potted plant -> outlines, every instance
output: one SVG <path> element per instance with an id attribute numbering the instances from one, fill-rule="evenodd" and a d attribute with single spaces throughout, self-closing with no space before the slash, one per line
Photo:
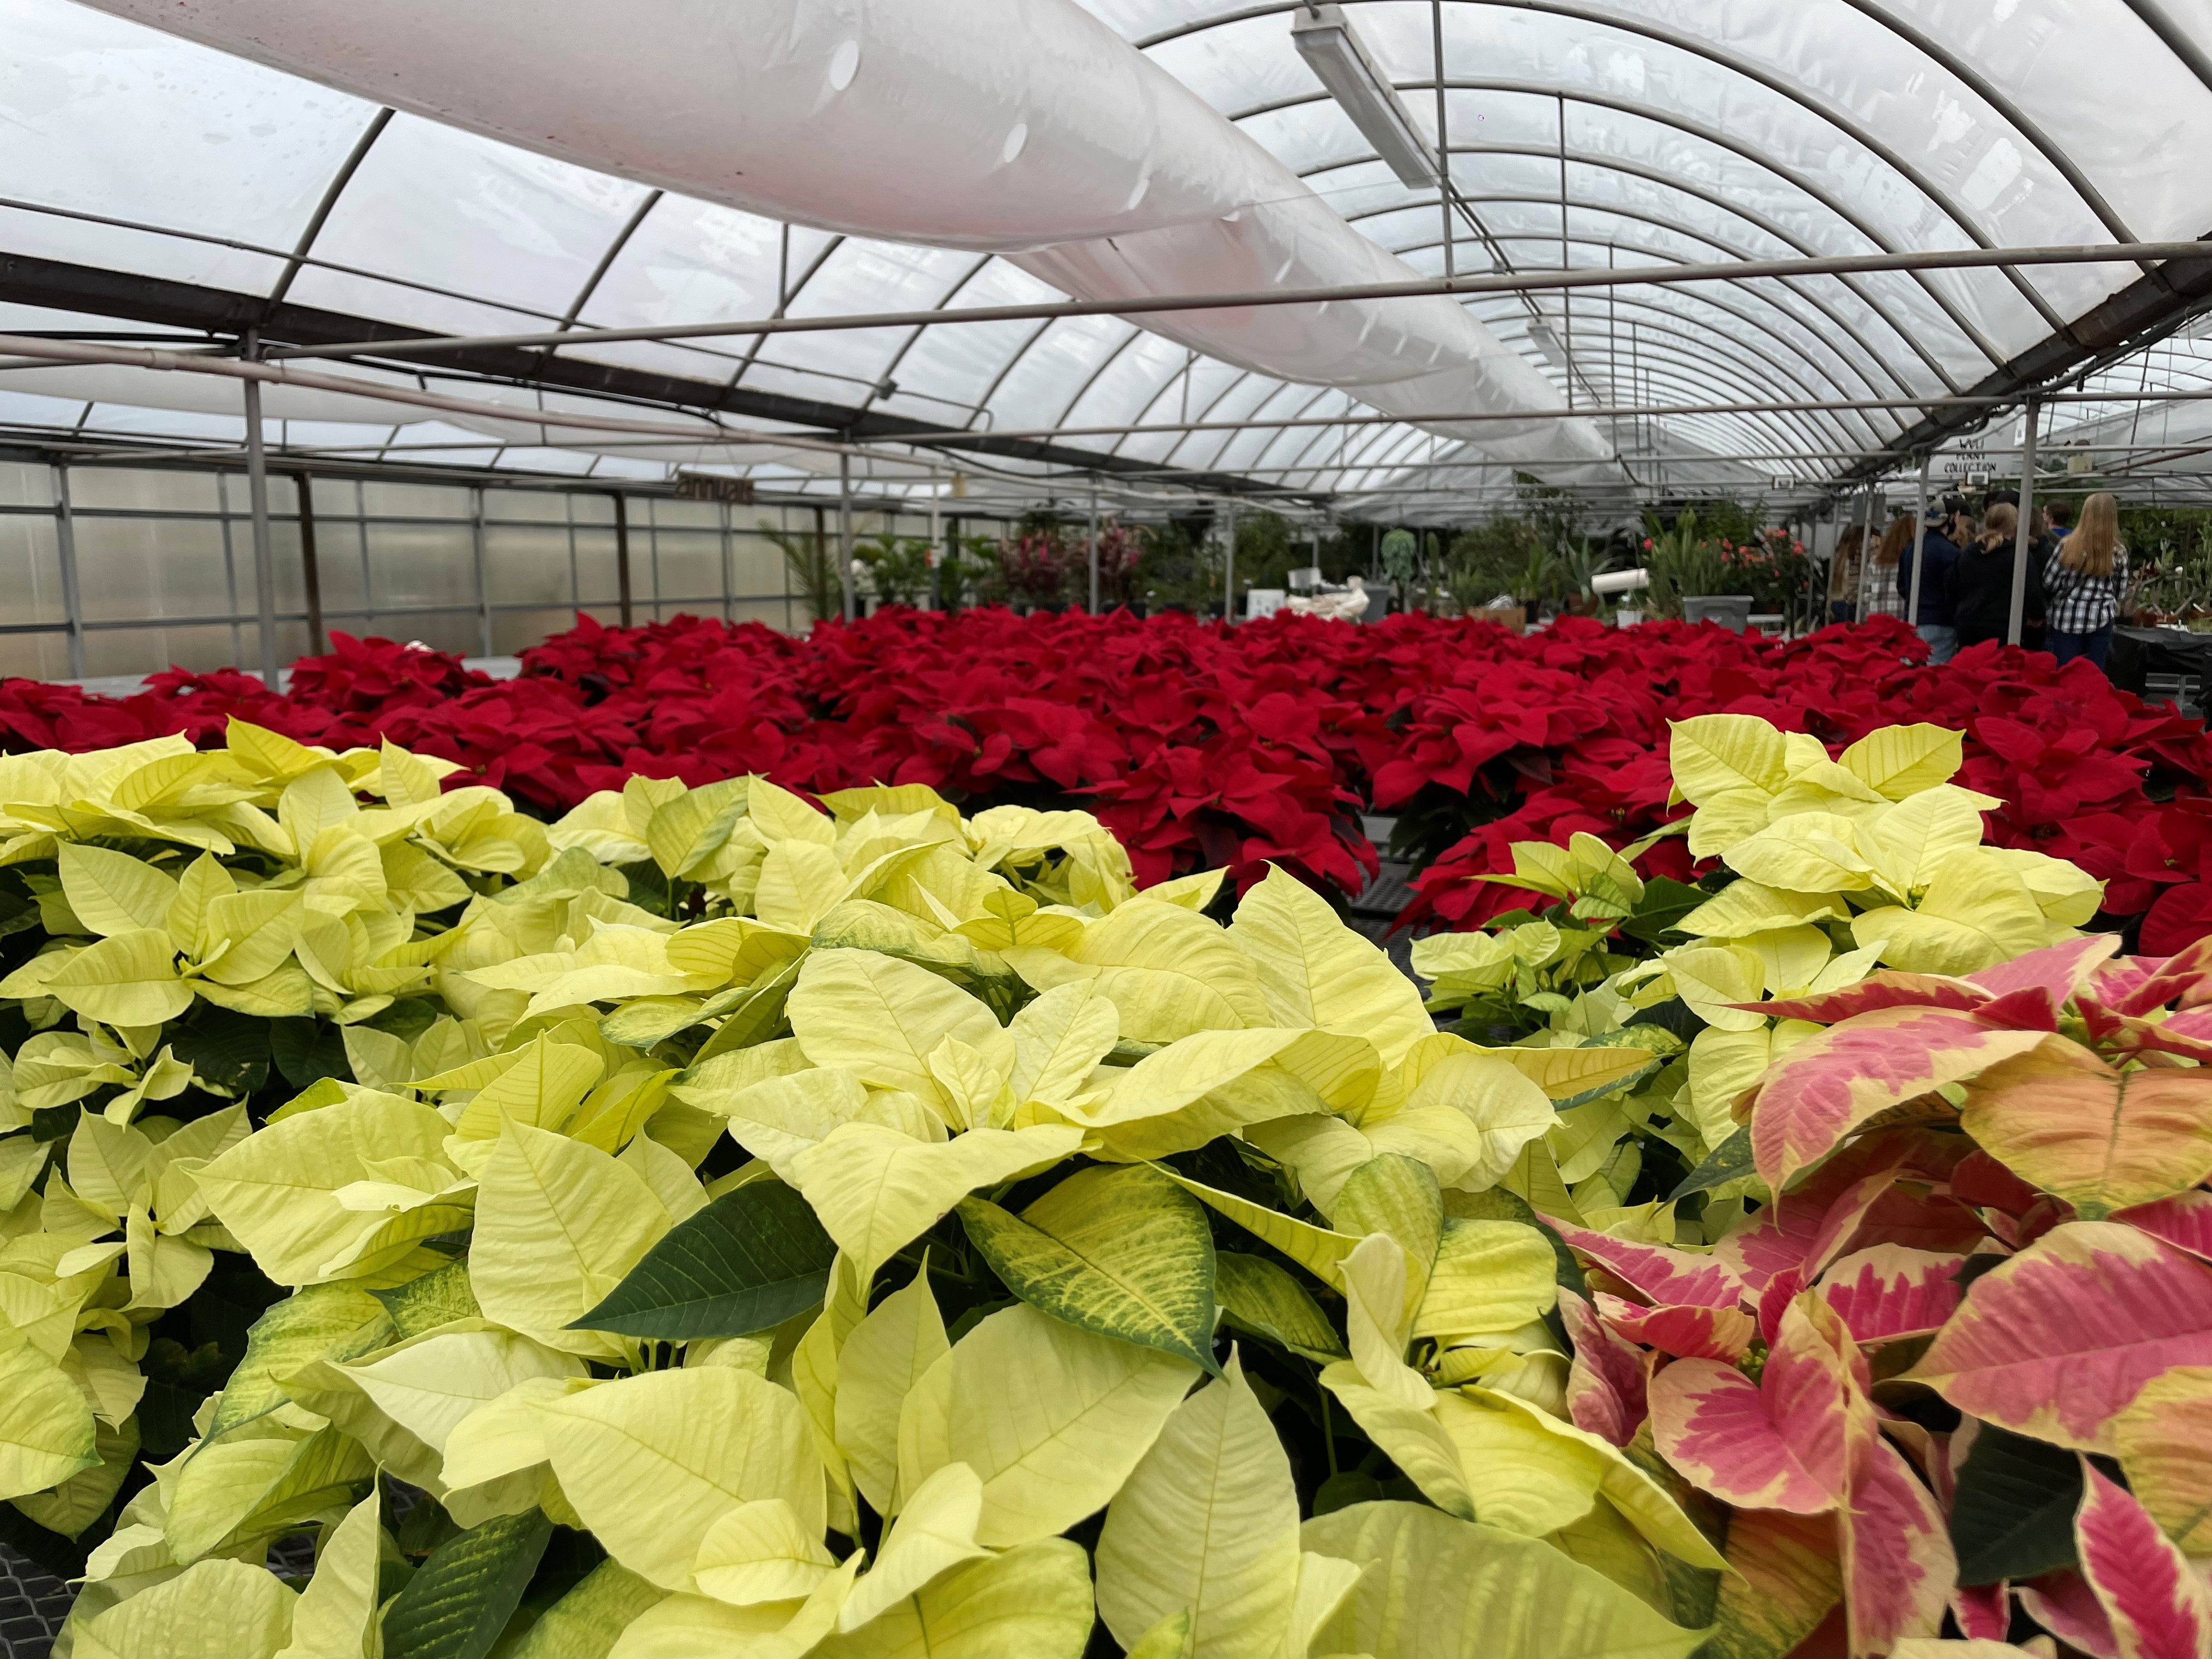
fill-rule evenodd
<path id="1" fill-rule="evenodd" d="M 1693 623 L 1710 620 L 1739 633 L 1747 628 L 1754 600 L 1749 587 L 1748 573 L 1735 567 L 1717 542 L 1700 534 L 1694 509 L 1685 509 L 1670 529 L 1663 526 L 1656 514 L 1648 514 L 1643 550 L 1651 577 L 1650 609 Z"/>

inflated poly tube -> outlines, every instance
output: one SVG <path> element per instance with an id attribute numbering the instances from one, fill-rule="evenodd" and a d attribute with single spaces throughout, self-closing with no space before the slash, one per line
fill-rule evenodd
<path id="1" fill-rule="evenodd" d="M 871 237 L 1002 253 L 1077 298 L 1097 299 L 1405 279 L 1412 268 L 1358 234 L 1286 167 L 1073 0 L 629 0 L 621 8 L 566 0 L 94 0 L 98 9 L 405 110 L 594 169 L 784 220 Z M 1146 318 L 1144 325 L 1206 354 L 1272 377 L 1334 387 L 1555 477 L 1619 478 L 1595 428 L 1561 415 L 1557 390 L 1451 299 L 1435 296 Z M 1451 430 L 1449 414 L 1526 408 L 1528 427 Z"/>

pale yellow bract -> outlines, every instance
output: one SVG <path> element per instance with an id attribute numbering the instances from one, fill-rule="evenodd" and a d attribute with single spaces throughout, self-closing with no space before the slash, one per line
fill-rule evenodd
<path id="1" fill-rule="evenodd" d="M 1096 1618 L 1146 1659 L 1400 1659 L 1479 1650 L 1498 1657 L 1687 1654 L 1698 1637 L 1655 1562 L 1711 1567 L 1713 1547 L 1627 1455 L 1568 1420 L 1554 1249 L 1536 1212 L 1650 1233 L 1616 1145 L 1672 1122 L 1653 1074 L 1695 1069 L 1689 1146 L 1724 1129 L 1728 1101 L 1782 1039 L 1729 1006 L 1833 974 L 1827 933 L 1852 914 L 1901 951 L 2070 925 L 2079 888 L 1964 844 L 1940 744 L 1884 744 L 1822 771 L 1778 734 L 1728 725 L 1685 740 L 1684 791 L 1741 833 L 1761 882 L 1694 951 L 1553 1008 L 1540 1037 L 1505 1046 L 1437 1031 L 1431 1003 L 1544 990 L 1644 899 L 1628 854 L 1592 839 L 1516 854 L 1516 881 L 1564 909 L 1504 936 L 1422 941 L 1431 1000 L 1311 890 L 1277 870 L 1228 907 L 1217 872 L 1138 893 L 1125 853 L 1089 813 L 999 805 L 972 817 L 916 785 L 804 798 L 762 781 L 634 780 L 544 825 L 481 786 L 441 790 L 442 764 L 392 748 L 331 755 L 241 724 L 206 754 L 170 739 L 100 755 L 0 757 L 0 857 L 33 884 L 46 942 L 0 986 L 34 1028 L 0 1084 L 0 1494 L 65 1528 L 96 1518 L 136 1460 L 149 1327 L 240 1255 L 285 1292 L 256 1323 L 246 1354 L 94 1554 L 72 1632 L 80 1656 L 365 1656 L 428 1595 L 476 1595 L 554 1524 L 586 1531 L 609 1559 L 507 1638 L 514 1659 L 647 1659 L 724 1650 L 799 1659 L 1080 1659 Z M 1327 1470 L 1292 1466 L 1294 1413 L 1385 1455 L 1419 1493 L 1300 1522 Z M 268 1019 L 331 1058 L 279 1108 L 206 1034 Z M 406 1577 L 372 1481 L 417 1486 L 466 1533 Z M 303 1528 L 323 1534 L 314 1574 L 298 1592 L 260 1570 L 270 1545 Z M 1711 1045 L 1622 1024 L 1663 994 L 1708 1017 Z M 729 1231 L 768 1199 L 800 1207 L 817 1231 L 765 1239 Z M 58 1154 L 31 1133 L 33 1114 L 83 1108 Z M 1409 1573 L 1455 1578 L 1400 1601 L 1379 1588 Z M 781 1295 L 763 1323 L 708 1304 Z M 1577 1648 L 1530 1612 L 1569 1604 Z M 2019 899 L 2000 916 L 1974 896 L 1992 882 Z"/>

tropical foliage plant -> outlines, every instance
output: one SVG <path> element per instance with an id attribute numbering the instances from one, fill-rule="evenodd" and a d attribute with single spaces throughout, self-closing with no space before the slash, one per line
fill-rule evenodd
<path id="1" fill-rule="evenodd" d="M 1680 618 L 1686 599 L 1747 592 L 1746 585 L 1723 555 L 1718 538 L 1700 531 L 1695 508 L 1686 508 L 1669 526 L 1653 515 L 1647 515 L 1645 536 L 1640 547 L 1650 578 L 1647 606 L 1661 616 Z"/>
<path id="2" fill-rule="evenodd" d="M 777 547 L 783 558 L 790 587 L 805 603 L 809 620 L 818 623 L 840 616 L 842 609 L 843 580 L 838 568 L 838 557 L 823 534 L 788 531 L 763 520 L 756 532 Z"/>
<path id="3" fill-rule="evenodd" d="M 927 603 L 930 593 L 931 559 L 935 545 L 926 538 L 897 537 L 884 533 L 857 541 L 854 550 L 857 573 L 864 577 L 867 592 L 880 604 L 915 607 Z"/>

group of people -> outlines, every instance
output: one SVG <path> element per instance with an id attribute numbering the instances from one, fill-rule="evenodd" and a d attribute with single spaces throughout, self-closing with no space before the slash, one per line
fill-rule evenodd
<path id="1" fill-rule="evenodd" d="M 1923 568 L 1917 592 L 1917 624 L 1935 663 L 1945 662 L 1959 649 L 1984 641 L 2005 641 L 2010 628 L 2020 520 L 2018 496 L 2007 490 L 1987 497 L 1978 518 L 1964 496 L 1947 496 L 1922 538 L 1915 515 L 1908 513 L 1891 520 L 1864 571 L 1857 571 L 1854 548 L 1839 544 L 1837 565 L 1849 585 L 1836 604 L 1840 616 L 1912 616 L 1914 552 L 1917 541 Z M 2083 501 L 2076 526 L 2071 504 L 2061 499 L 2039 507 L 2031 535 L 2021 607 L 2023 645 L 2051 651 L 2061 665 L 2080 656 L 2105 667 L 2128 580 L 2128 556 L 2119 536 L 2116 499 L 2100 492 Z"/>

